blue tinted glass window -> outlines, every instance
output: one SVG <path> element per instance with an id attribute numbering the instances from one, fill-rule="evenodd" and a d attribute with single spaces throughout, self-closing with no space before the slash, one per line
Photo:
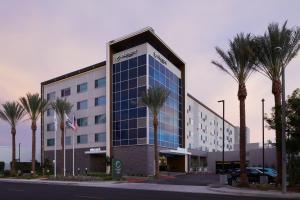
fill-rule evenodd
<path id="1" fill-rule="evenodd" d="M 136 79 L 129 80 L 129 88 L 136 88 L 137 86 L 137 79 L 135 78 Z"/>
<path id="2" fill-rule="evenodd" d="M 137 109 L 130 109 L 129 112 L 129 117 L 130 119 L 135 118 L 137 118 Z"/>
<path id="3" fill-rule="evenodd" d="M 137 76 L 137 68 L 132 68 L 134 69 L 130 69 L 129 72 L 129 77 L 130 79 L 138 77 Z"/>
<path id="4" fill-rule="evenodd" d="M 77 85 L 77 93 L 79 93 L 86 92 L 88 88 L 88 84 L 87 83 L 84 83 Z"/>
<path id="5" fill-rule="evenodd" d="M 136 57 L 129 60 L 129 68 L 133 68 L 137 67 L 137 58 Z"/>
<path id="6" fill-rule="evenodd" d="M 128 69 L 128 61 L 126 60 L 122 62 L 121 63 L 121 71 L 129 70 Z"/>
<path id="7" fill-rule="evenodd" d="M 138 63 L 139 67 L 141 65 L 146 65 L 146 55 L 141 55 L 143 56 L 139 56 L 138 59 Z"/>
<path id="8" fill-rule="evenodd" d="M 146 65 L 138 67 L 138 76 L 142 76 L 146 75 Z"/>

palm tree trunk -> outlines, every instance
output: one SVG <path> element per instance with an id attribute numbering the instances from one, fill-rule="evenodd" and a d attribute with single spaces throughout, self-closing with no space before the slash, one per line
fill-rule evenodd
<path id="1" fill-rule="evenodd" d="M 245 101 L 247 94 L 246 87 L 244 84 L 240 84 L 239 87 L 238 96 L 240 103 L 240 185 L 246 187 L 244 186 L 248 186 L 248 180 L 246 170 L 246 122 L 245 105 Z"/>
<path id="2" fill-rule="evenodd" d="M 158 116 L 156 115 L 154 115 L 153 118 L 154 135 L 154 151 L 155 167 L 155 177 L 159 178 L 159 161 L 158 144 L 158 135 L 157 131 L 158 127 Z"/>
<path id="3" fill-rule="evenodd" d="M 12 140 L 12 162 L 11 171 L 11 175 L 14 176 L 16 175 L 16 140 L 15 142 L 16 131 L 15 127 L 13 127 L 11 128 Z"/>
<path id="4" fill-rule="evenodd" d="M 281 184 L 282 176 L 282 150 L 281 143 L 282 145 L 281 134 L 282 121 L 281 118 L 281 81 L 279 80 L 274 80 L 272 86 L 272 92 L 274 96 L 275 104 L 275 121 L 276 141 L 276 148 L 277 168 L 277 174 L 276 185 L 280 185 Z"/>
<path id="5" fill-rule="evenodd" d="M 64 173 L 64 155 L 65 157 L 64 153 L 64 149 L 65 147 L 64 142 L 65 144 L 64 138 L 65 140 L 64 133 L 64 120 L 62 120 L 61 124 L 60 122 L 61 136 L 61 147 L 62 145 L 61 157 L 62 173 Z"/>
<path id="6" fill-rule="evenodd" d="M 36 161 L 36 131 L 37 127 L 36 125 L 36 121 L 33 120 L 32 123 L 31 127 L 32 131 L 32 175 L 35 175 L 36 174 L 36 170 L 35 167 L 36 169 L 35 163 L 36 165 L 35 159 Z"/>

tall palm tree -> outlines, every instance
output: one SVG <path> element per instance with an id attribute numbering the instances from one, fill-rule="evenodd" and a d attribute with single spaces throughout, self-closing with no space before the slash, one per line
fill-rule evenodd
<path id="1" fill-rule="evenodd" d="M 240 182 L 241 186 L 248 186 L 248 181 L 246 171 L 246 125 L 245 102 L 247 95 L 246 82 L 254 70 L 255 58 L 255 54 L 253 50 L 253 37 L 249 34 L 239 33 L 229 44 L 229 49 L 226 53 L 218 47 L 215 48 L 217 52 L 223 61 L 224 65 L 216 61 L 211 62 L 223 71 L 228 74 L 237 82 L 238 86 L 238 94 L 237 94 L 240 104 L 240 167 L 241 171 L 240 176 Z"/>
<path id="2" fill-rule="evenodd" d="M 23 118 L 24 114 L 24 109 L 18 102 L 12 101 L 14 102 L 7 102 L 3 104 L 2 105 L 3 109 L 1 110 L 0 111 L 0 119 L 1 119 L 8 122 L 9 123 L 11 127 L 12 143 L 12 159 L 11 174 L 14 175 L 16 174 L 16 142 L 15 138 L 16 134 L 16 126 L 19 121 Z"/>
<path id="3" fill-rule="evenodd" d="M 153 88 L 149 88 L 147 92 L 142 96 L 142 101 L 150 110 L 153 116 L 154 137 L 154 149 L 155 169 L 155 177 L 159 177 L 159 162 L 158 143 L 158 135 L 157 131 L 159 123 L 158 121 L 158 117 L 160 110 L 164 104 L 168 97 L 170 93 L 167 89 L 160 87 L 155 87 Z"/>
<path id="4" fill-rule="evenodd" d="M 54 110 L 57 114 L 57 115 L 60 120 L 61 139 L 62 152 L 61 155 L 61 163 L 63 163 L 64 156 L 64 152 L 65 144 L 64 146 L 65 140 L 64 132 L 65 126 L 65 122 L 64 124 L 65 118 L 64 114 L 68 114 L 71 112 L 73 105 L 65 99 L 59 99 L 59 98 L 55 101 L 51 103 L 50 104 L 50 105 Z M 74 140 L 73 142 L 75 142 Z"/>
<path id="5" fill-rule="evenodd" d="M 36 152 L 36 140 L 37 120 L 41 113 L 46 109 L 47 105 L 47 101 L 43 100 L 39 95 L 38 93 L 35 94 L 27 93 L 25 97 L 21 97 L 19 100 L 25 111 L 29 117 L 30 121 L 31 119 L 32 140 L 32 171 L 33 175 L 35 175 L 36 169 L 35 170 Z"/>
<path id="6" fill-rule="evenodd" d="M 278 23 L 271 23 L 268 27 L 267 32 L 262 36 L 256 38 L 257 52 L 257 56 L 259 61 L 258 66 L 258 70 L 266 76 L 272 81 L 272 92 L 274 96 L 275 106 L 275 119 L 276 141 L 276 146 L 277 168 L 278 174 L 276 183 L 280 185 L 282 178 L 282 163 L 281 130 L 281 91 L 281 77 L 282 71 L 297 54 L 300 48 L 300 28 L 298 27 L 290 29 L 286 27 L 287 23 L 286 21 L 281 28 L 280 28 Z"/>

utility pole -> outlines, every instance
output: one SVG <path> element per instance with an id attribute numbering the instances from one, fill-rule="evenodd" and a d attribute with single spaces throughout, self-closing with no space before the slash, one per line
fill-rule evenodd
<path id="1" fill-rule="evenodd" d="M 19 153 L 18 151 L 19 157 L 19 164 L 21 162 L 20 155 L 21 142 L 20 144 L 19 142 Z"/>

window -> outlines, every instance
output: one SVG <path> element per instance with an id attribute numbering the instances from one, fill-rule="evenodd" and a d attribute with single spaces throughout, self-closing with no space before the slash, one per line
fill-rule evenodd
<path id="1" fill-rule="evenodd" d="M 95 80 L 95 88 L 101 88 L 106 86 L 106 78 L 104 78 L 106 77 Z"/>
<path id="2" fill-rule="evenodd" d="M 70 95 L 71 93 L 71 89 L 69 88 L 64 88 L 66 89 L 62 89 L 61 92 L 61 97 L 65 97 Z"/>
<path id="3" fill-rule="evenodd" d="M 96 133 L 95 136 L 95 142 L 105 143 L 106 141 L 106 132 L 102 132 L 100 133 Z"/>
<path id="4" fill-rule="evenodd" d="M 101 115 L 96 115 L 95 118 L 95 124 L 101 124 L 106 123 L 106 114 L 99 114 Z"/>
<path id="5" fill-rule="evenodd" d="M 71 145 L 71 136 L 66 136 L 65 139 L 65 145 Z"/>
<path id="6" fill-rule="evenodd" d="M 51 123 L 47 124 L 47 131 L 54 131 L 55 127 L 54 123 Z"/>
<path id="7" fill-rule="evenodd" d="M 86 92 L 88 88 L 88 84 L 86 82 L 78 85 L 77 86 L 77 93 L 79 93 Z"/>
<path id="8" fill-rule="evenodd" d="M 54 110 L 52 108 L 48 108 L 50 109 L 47 109 L 47 116 L 54 116 Z"/>
<path id="9" fill-rule="evenodd" d="M 55 141 L 52 137 L 51 139 L 47 139 L 47 146 L 49 147 L 50 146 L 54 146 L 55 142 Z"/>
<path id="10" fill-rule="evenodd" d="M 88 101 L 86 100 L 82 100 L 84 101 L 77 102 L 77 110 L 87 109 L 88 105 Z"/>
<path id="11" fill-rule="evenodd" d="M 55 100 L 55 92 L 51 92 L 47 94 L 47 99 L 48 101 Z"/>
<path id="12" fill-rule="evenodd" d="M 87 144 L 88 142 L 88 136 L 86 135 L 78 135 L 77 138 L 77 144 Z"/>
<path id="13" fill-rule="evenodd" d="M 77 124 L 79 127 L 83 127 L 88 125 L 88 118 L 86 117 L 82 118 L 78 118 L 77 120 Z"/>
<path id="14" fill-rule="evenodd" d="M 106 103 L 106 96 L 102 96 L 100 97 L 96 97 L 95 100 L 95 106 L 99 106 L 107 104 Z"/>

